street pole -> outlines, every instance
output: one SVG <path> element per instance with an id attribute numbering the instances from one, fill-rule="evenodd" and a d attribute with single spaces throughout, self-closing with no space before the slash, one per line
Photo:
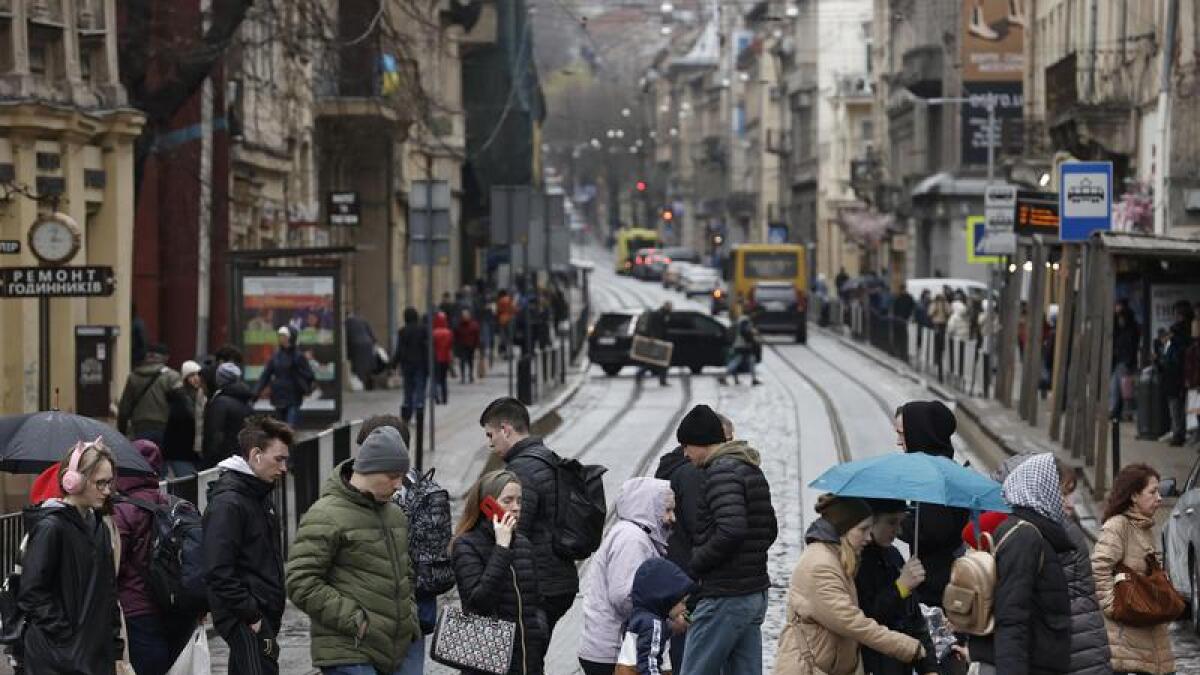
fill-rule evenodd
<path id="1" fill-rule="evenodd" d="M 38 298 L 39 314 L 39 410 L 44 411 L 50 410 L 51 400 L 50 389 L 51 385 L 50 368 L 50 298 L 44 295 Z"/>
<path id="2" fill-rule="evenodd" d="M 515 289 L 515 279 L 516 269 L 513 253 L 515 249 L 513 238 L 513 202 L 519 191 L 509 189 L 509 197 L 507 201 L 507 238 L 509 258 L 509 274 L 508 283 L 511 306 L 516 308 L 516 300 L 510 295 Z M 514 386 L 514 374 L 513 351 L 515 347 L 513 337 L 515 326 L 514 317 L 510 317 L 508 324 L 504 328 L 505 334 L 508 383 L 508 396 L 512 399 L 515 395 Z"/>
<path id="3" fill-rule="evenodd" d="M 429 412 L 428 439 L 429 452 L 432 457 L 435 450 L 435 409 L 436 405 L 435 366 L 435 355 L 433 335 L 434 313 L 433 273 L 434 263 L 434 205 L 433 160 L 432 155 L 426 154 L 426 214 L 428 230 L 426 238 L 426 261 L 427 265 L 426 288 L 426 296 L 428 335 L 428 392 L 426 405 Z M 416 461 L 417 470 L 424 470 L 422 450 L 419 446 Z"/>

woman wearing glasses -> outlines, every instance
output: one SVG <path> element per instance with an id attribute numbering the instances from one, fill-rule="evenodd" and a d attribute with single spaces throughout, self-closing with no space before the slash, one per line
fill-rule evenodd
<path id="1" fill-rule="evenodd" d="M 116 470 L 112 452 L 98 439 L 94 442 L 77 444 L 60 463 L 58 482 L 64 497 L 50 499 L 23 512 L 27 535 L 22 558 L 22 574 L 18 605 L 28 619 L 24 638 L 24 666 L 27 673 L 112 674 L 123 651 L 110 532 L 99 512 L 111 494 Z"/>

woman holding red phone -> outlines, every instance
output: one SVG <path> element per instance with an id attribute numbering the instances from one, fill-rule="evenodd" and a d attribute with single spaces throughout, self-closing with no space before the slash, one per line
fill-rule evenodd
<path id="1" fill-rule="evenodd" d="M 549 639 L 548 625 L 538 584 L 532 546 L 525 536 L 516 532 L 521 510 L 522 488 L 517 475 L 507 471 L 493 471 L 482 476 L 469 491 L 463 513 L 456 529 L 451 551 L 463 611 L 515 622 L 518 627 L 509 675 L 542 675 L 543 659 Z"/>

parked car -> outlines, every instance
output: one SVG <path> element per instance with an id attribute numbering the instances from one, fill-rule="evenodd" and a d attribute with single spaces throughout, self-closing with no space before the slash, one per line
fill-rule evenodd
<path id="1" fill-rule="evenodd" d="M 659 276 L 665 288 L 673 288 L 678 282 L 678 275 L 668 278 L 673 266 L 678 270 L 678 263 L 696 263 L 700 262 L 700 256 L 696 252 L 684 247 L 668 247 L 663 250 L 663 259 L 653 264 L 662 266 Z"/>
<path id="2" fill-rule="evenodd" d="M 694 265 L 684 270 L 681 285 L 686 296 L 703 295 L 709 294 L 721 285 L 720 272 L 715 269 L 698 265 Z"/>
<path id="3" fill-rule="evenodd" d="M 986 284 L 975 280 L 956 278 L 915 278 L 905 280 L 905 289 L 915 298 L 919 298 L 924 291 L 929 291 L 931 297 L 944 292 L 947 287 L 954 291 L 962 291 L 970 297 L 985 297 L 988 293 L 988 288 Z"/>
<path id="4" fill-rule="evenodd" d="M 1189 599 L 1191 607 L 1191 628 L 1200 634 L 1200 612 L 1195 609 L 1200 606 L 1200 458 L 1192 467 L 1181 489 L 1177 489 L 1175 479 L 1165 478 L 1160 482 L 1160 493 L 1165 498 L 1178 497 L 1162 528 L 1162 538 L 1164 565 L 1173 585 L 1184 597 Z"/>
<path id="5" fill-rule="evenodd" d="M 804 344 L 807 339 L 807 299 L 803 291 L 797 288 L 790 282 L 758 282 L 751 288 L 746 308 L 755 327 L 762 333 L 781 333 L 794 334 L 796 342 Z"/>
<path id="6" fill-rule="evenodd" d="M 732 343 L 730 332 L 725 322 L 699 312 L 690 310 L 671 311 L 667 325 L 667 338 L 674 346 L 670 365 L 687 367 L 694 373 L 700 373 L 705 366 L 723 367 L 726 362 L 726 354 Z M 628 356 L 637 327 L 647 314 L 642 310 L 623 310 L 600 314 L 589 336 L 589 359 L 600 366 L 607 375 L 616 376 L 625 365 L 636 365 Z"/>
<path id="7" fill-rule="evenodd" d="M 673 260 L 664 271 L 662 279 L 662 284 L 664 288 L 676 290 L 682 290 L 682 278 L 685 270 L 695 264 L 685 260 Z"/>

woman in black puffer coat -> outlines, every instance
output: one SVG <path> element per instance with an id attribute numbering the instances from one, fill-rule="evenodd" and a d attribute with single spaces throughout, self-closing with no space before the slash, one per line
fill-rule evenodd
<path id="1" fill-rule="evenodd" d="M 509 675 L 542 675 L 543 659 L 549 640 L 549 631 L 538 583 L 532 546 L 527 538 L 515 532 L 521 509 L 521 485 L 516 475 L 507 471 L 495 471 L 484 475 L 470 490 L 451 550 L 457 584 L 463 610 L 469 613 L 503 619 L 518 623 Z M 508 514 L 500 522 L 491 522 L 480 512 L 480 503 L 488 496 L 493 497 Z"/>

